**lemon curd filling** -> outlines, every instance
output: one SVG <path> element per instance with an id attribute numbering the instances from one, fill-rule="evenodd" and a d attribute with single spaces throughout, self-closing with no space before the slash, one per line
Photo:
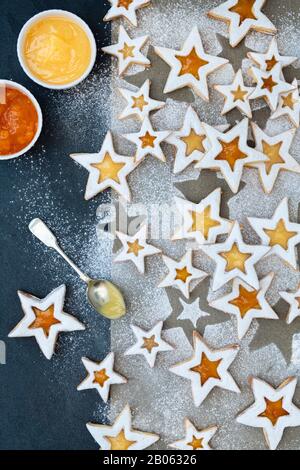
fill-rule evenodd
<path id="1" fill-rule="evenodd" d="M 84 30 L 76 21 L 69 18 L 57 16 L 50 16 L 37 21 L 28 30 L 24 39 L 23 50 L 24 59 L 31 73 L 38 79 L 50 85 L 66 85 L 74 82 L 82 77 L 87 70 L 91 62 L 92 50 L 90 41 L 87 34 Z"/>

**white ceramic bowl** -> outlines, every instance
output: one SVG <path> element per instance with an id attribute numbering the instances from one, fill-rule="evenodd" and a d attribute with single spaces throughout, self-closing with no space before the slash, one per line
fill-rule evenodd
<path id="1" fill-rule="evenodd" d="M 0 80 L 0 87 L 7 86 L 17 89 L 29 98 L 33 104 L 37 112 L 38 116 L 38 127 L 35 136 L 31 142 L 23 149 L 16 153 L 5 156 L 0 155 L 0 160 L 8 160 L 16 158 L 24 154 L 30 150 L 35 144 L 40 136 L 43 124 L 43 118 L 41 109 L 39 104 L 36 99 L 26 88 L 19 84 L 15 82 L 8 80 Z"/>
<path id="2" fill-rule="evenodd" d="M 96 60 L 97 48 L 95 38 L 89 26 L 79 16 L 67 11 L 55 9 L 44 11 L 34 16 L 26 22 L 21 31 L 18 38 L 17 51 L 19 61 L 24 71 L 33 81 L 42 86 L 49 89 L 55 89 L 59 90 L 72 88 L 84 80 L 90 73 L 94 66 Z M 89 66 L 83 75 L 76 80 L 68 84 L 58 85 L 50 84 L 39 79 L 29 69 L 24 58 L 23 51 L 24 42 L 28 30 L 38 21 L 44 18 L 53 17 L 53 16 L 67 18 L 77 23 L 86 33 L 89 39 L 91 47 L 91 58 Z"/>

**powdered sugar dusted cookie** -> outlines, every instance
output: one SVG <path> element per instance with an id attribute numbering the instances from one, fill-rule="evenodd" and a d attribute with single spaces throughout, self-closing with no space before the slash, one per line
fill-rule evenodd
<path id="1" fill-rule="evenodd" d="M 178 317 L 177 320 L 183 320 L 181 321 L 187 320 L 191 321 L 191 322 L 196 330 L 198 320 L 201 318 L 210 316 L 211 315 L 207 312 L 203 311 L 200 307 L 199 300 L 199 298 L 190 303 L 184 302 L 186 301 L 179 297 L 179 301 L 183 309 L 181 313 Z"/>
<path id="2" fill-rule="evenodd" d="M 13 338 L 22 337 L 35 337 L 40 349 L 47 359 L 51 359 L 55 351 L 55 346 L 59 333 L 85 330 L 85 326 L 74 317 L 64 312 L 63 309 L 65 299 L 66 289 L 66 285 L 61 285 L 42 300 L 19 290 L 18 294 L 24 314 L 24 317 L 16 327 L 10 332 L 9 337 Z"/>
<path id="3" fill-rule="evenodd" d="M 269 72 L 279 63 L 283 69 L 284 68 L 294 63 L 297 59 L 297 57 L 285 56 L 281 56 L 278 50 L 277 38 L 273 37 L 271 42 L 269 48 L 267 52 L 263 54 L 264 53 L 249 52 L 248 55 L 249 58 L 258 65 L 261 70 Z"/>
<path id="4" fill-rule="evenodd" d="M 146 80 L 145 82 L 139 90 L 135 92 L 124 88 L 119 88 L 119 90 L 122 95 L 127 101 L 127 105 L 124 109 L 119 117 L 120 120 L 136 116 L 142 121 L 152 112 L 160 109 L 165 106 L 165 102 L 157 101 L 150 98 L 150 87 L 151 83 L 150 80 Z"/>
<path id="5" fill-rule="evenodd" d="M 86 425 L 88 430 L 95 440 L 100 446 L 100 450 L 108 450 L 112 451 L 119 450 L 142 450 L 147 448 L 159 440 L 159 436 L 151 433 L 138 431 L 132 428 L 132 422 L 131 411 L 129 405 L 126 406 L 117 418 L 112 426 L 89 423 Z"/>
<path id="6" fill-rule="evenodd" d="M 234 360 L 239 350 L 237 345 L 228 346 L 222 349 L 211 349 L 204 341 L 197 331 L 193 333 L 194 350 L 194 354 L 189 360 L 170 367 L 170 371 L 175 374 L 191 381 L 193 399 L 195 406 L 199 407 L 214 388 L 217 387 L 234 392 L 240 393 L 239 388 L 233 379 L 228 369 Z"/>
<path id="7" fill-rule="evenodd" d="M 126 18 L 133 26 L 137 27 L 137 21 L 136 10 L 137 10 L 150 4 L 151 0 L 109 0 L 111 7 L 105 16 L 103 21 L 110 21 L 120 17 Z"/>
<path id="8" fill-rule="evenodd" d="M 110 353 L 100 362 L 94 362 L 87 358 L 83 357 L 82 360 L 84 366 L 88 373 L 88 375 L 85 379 L 77 388 L 78 391 L 93 389 L 96 389 L 101 397 L 105 403 L 108 401 L 110 390 L 111 385 L 116 384 L 123 384 L 127 383 L 127 379 L 122 376 L 114 371 L 114 353 Z"/>
<path id="9" fill-rule="evenodd" d="M 238 416 L 237 421 L 242 424 L 252 427 L 258 428 L 262 428 L 264 433 L 267 444 L 271 450 L 275 450 L 278 446 L 283 436 L 285 429 L 289 427 L 296 427 L 300 426 L 300 409 L 294 405 L 293 400 L 297 383 L 297 378 L 291 376 L 277 388 L 274 388 L 263 380 L 253 377 L 250 382 L 255 399 L 254 404 Z"/>
<path id="10" fill-rule="evenodd" d="M 280 295 L 289 305 L 290 306 L 287 318 L 286 320 L 288 324 L 291 324 L 296 318 L 300 317 L 300 285 L 296 291 L 297 292 L 280 292 Z"/>
<path id="11" fill-rule="evenodd" d="M 223 110 L 222 115 L 226 114 L 235 108 L 237 108 L 244 114 L 251 119 L 252 115 L 251 106 L 250 107 L 249 97 L 253 92 L 255 88 L 245 86 L 241 69 L 236 74 L 233 82 L 229 85 L 216 85 L 215 89 L 225 97 L 225 102 Z"/>
<path id="12" fill-rule="evenodd" d="M 262 240 L 263 245 L 271 247 L 268 255 L 274 254 L 278 256 L 295 269 L 298 269 L 297 262 L 297 252 L 296 247 L 300 242 L 300 224 L 290 222 L 289 215 L 288 198 L 284 198 L 277 208 L 272 218 L 273 219 L 248 218 L 250 224 Z"/>
<path id="13" fill-rule="evenodd" d="M 196 451 L 200 450 L 212 450 L 209 444 L 218 429 L 215 425 L 211 427 L 200 431 L 192 424 L 190 420 L 186 418 L 184 423 L 186 436 L 182 439 L 172 443 L 168 445 L 174 449 Z"/>
<path id="14" fill-rule="evenodd" d="M 216 263 L 216 267 L 214 275 L 212 289 L 215 291 L 234 279 L 239 278 L 252 287 L 257 290 L 259 289 L 259 280 L 255 268 L 255 264 L 269 252 L 270 248 L 266 246 L 250 245 L 244 243 L 238 222 L 236 222 L 227 240 L 223 243 L 218 243 L 214 245 L 205 245 L 200 248 Z"/>
<path id="15" fill-rule="evenodd" d="M 124 28 L 121 25 L 119 31 L 118 43 L 110 46 L 104 47 L 101 49 L 106 53 L 115 56 L 118 60 L 119 75 L 122 76 L 126 71 L 130 65 L 135 64 L 147 66 L 151 65 L 149 59 L 142 54 L 141 50 L 147 41 L 149 36 L 138 37 L 140 38 L 131 39 Z"/>
<path id="16" fill-rule="evenodd" d="M 136 166 L 133 158 L 119 155 L 115 152 L 111 133 L 109 131 L 106 136 L 101 149 L 99 153 L 91 154 L 72 154 L 70 155 L 72 159 L 88 170 L 89 176 L 86 188 L 85 197 L 86 200 L 92 199 L 95 196 L 106 189 L 111 188 L 118 192 L 125 199 L 129 201 L 131 196 L 127 180 L 128 175 L 134 170 Z"/>
<path id="17" fill-rule="evenodd" d="M 273 24 L 262 11 L 264 5 L 266 0 L 228 0 L 209 12 L 208 15 L 213 18 L 229 23 L 229 31 L 230 45 L 235 48 L 247 34 L 250 30 L 254 30 L 268 34 L 275 34 L 277 30 Z"/>
<path id="18" fill-rule="evenodd" d="M 203 48 L 202 41 L 197 27 L 194 27 L 184 44 L 183 48 L 179 51 L 163 47 L 155 47 L 155 51 L 171 68 L 171 70 L 165 86 L 164 93 L 168 93 L 185 87 L 189 87 L 193 89 L 195 93 L 205 100 L 209 102 L 209 93 L 207 79 L 208 75 L 229 62 L 226 59 L 206 54 Z"/>
<path id="19" fill-rule="evenodd" d="M 298 82 L 296 78 L 291 85 L 295 88 L 294 91 L 280 95 L 279 101 L 279 105 L 276 111 L 271 116 L 272 120 L 283 116 L 287 116 L 295 127 L 299 127 L 300 123 L 300 97 L 299 93 Z"/>
<path id="20" fill-rule="evenodd" d="M 250 327 L 252 322 L 256 318 L 272 319 L 274 320 L 279 318 L 266 299 L 266 295 L 274 277 L 274 273 L 271 273 L 260 281 L 258 290 L 254 289 L 238 278 L 234 279 L 232 291 L 228 294 L 216 300 L 212 301 L 209 305 L 214 308 L 235 316 L 237 320 L 238 337 L 241 341 Z"/>

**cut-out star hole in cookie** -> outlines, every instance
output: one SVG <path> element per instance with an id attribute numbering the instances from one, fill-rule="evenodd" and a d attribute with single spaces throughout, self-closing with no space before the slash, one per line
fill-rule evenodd
<path id="1" fill-rule="evenodd" d="M 103 19 L 105 21 L 110 21 L 120 17 L 127 19 L 133 26 L 137 27 L 137 18 L 136 11 L 141 8 L 148 6 L 152 0 L 109 0 L 111 7 Z"/>
<path id="2" fill-rule="evenodd" d="M 172 346 L 162 339 L 161 335 L 163 326 L 163 322 L 160 322 L 151 329 L 147 331 L 135 325 L 131 325 L 132 330 L 137 340 L 136 344 L 129 348 L 124 354 L 125 356 L 132 355 L 143 355 L 151 368 L 153 368 L 155 364 L 157 355 L 160 352 L 165 352 L 173 350 Z"/>
<path id="3" fill-rule="evenodd" d="M 300 409 L 294 405 L 293 400 L 297 383 L 297 378 L 291 376 L 283 382 L 278 388 L 274 388 L 263 380 L 253 377 L 250 382 L 255 399 L 255 403 L 237 417 L 237 422 L 251 427 L 262 428 L 268 447 L 272 450 L 276 449 L 282 439 L 285 429 L 289 427 L 296 427 L 300 426 Z"/>
<path id="4" fill-rule="evenodd" d="M 232 47 L 237 46 L 248 33 L 251 30 L 262 32 L 268 34 L 275 34 L 277 30 L 273 24 L 262 11 L 264 5 L 266 0 L 228 0 L 215 8 L 207 14 L 211 17 L 223 21 L 229 24 L 229 33 L 230 43 Z"/>
<path id="5" fill-rule="evenodd" d="M 249 100 L 249 96 L 254 92 L 254 88 L 245 86 L 241 69 L 236 74 L 233 82 L 229 85 L 215 85 L 215 89 L 224 96 L 225 100 L 224 107 L 222 111 L 222 115 L 226 114 L 236 108 L 240 110 L 242 114 L 243 114 L 250 118 L 252 117 L 252 113 L 250 104 Z"/>
<path id="6" fill-rule="evenodd" d="M 295 319 L 300 317 L 300 285 L 297 290 L 294 292 L 288 292 L 284 291 L 280 292 L 280 295 L 282 299 L 289 304 L 289 309 L 288 314 L 286 320 L 288 325 L 290 325 Z"/>
<path id="7" fill-rule="evenodd" d="M 234 360 L 240 348 L 236 345 L 232 345 L 222 349 L 211 349 L 197 332 L 194 332 L 194 354 L 189 360 L 175 365 L 170 368 L 170 371 L 175 374 L 191 381 L 193 399 L 196 407 L 200 406 L 212 390 L 217 387 L 234 392 L 240 393 L 239 388 L 233 379 L 228 369 Z"/>
<path id="8" fill-rule="evenodd" d="M 110 389 L 111 385 L 118 384 L 123 384 L 127 383 L 127 379 L 122 376 L 114 371 L 114 353 L 110 353 L 100 362 L 94 362 L 87 358 L 83 357 L 82 360 L 84 366 L 88 373 L 88 376 L 84 380 L 77 388 L 78 391 L 93 389 L 96 389 L 101 397 L 106 404 L 109 397 Z"/>
<path id="9" fill-rule="evenodd" d="M 112 451 L 119 450 L 127 451 L 136 450 L 142 450 L 147 448 L 159 440 L 159 436 L 151 433 L 138 431 L 132 428 L 132 422 L 131 411 L 129 405 L 126 406 L 117 418 L 112 426 L 106 425 L 102 425 L 91 423 L 87 423 L 87 429 L 95 440 L 100 446 L 100 450 L 108 450 Z"/>
<path id="10" fill-rule="evenodd" d="M 35 337 L 40 348 L 45 357 L 50 360 L 54 354 L 57 338 L 60 333 L 85 330 L 85 326 L 74 317 L 64 312 L 63 309 L 65 299 L 66 289 L 66 285 L 62 285 L 53 291 L 45 299 L 40 299 L 24 292 L 19 291 L 18 294 L 24 314 L 24 317 L 16 327 L 10 332 L 9 337 L 13 338 L 22 337 Z"/>
<path id="11" fill-rule="evenodd" d="M 279 105 L 276 111 L 271 115 L 271 119 L 273 120 L 284 116 L 288 117 L 291 122 L 294 126 L 298 128 L 300 124 L 300 97 L 299 93 L 298 82 L 295 78 L 291 85 L 295 88 L 294 91 L 280 95 L 279 101 Z"/>
<path id="12" fill-rule="evenodd" d="M 142 122 L 151 112 L 156 111 L 160 109 L 165 106 L 165 102 L 153 100 L 150 96 L 150 87 L 151 83 L 150 80 L 146 80 L 142 87 L 137 91 L 133 91 L 123 88 L 119 88 L 119 90 L 122 95 L 127 102 L 127 105 L 124 109 L 119 117 L 120 120 L 137 116 Z"/>
<path id="13" fill-rule="evenodd" d="M 209 101 L 209 93 L 207 79 L 209 74 L 228 63 L 229 60 L 206 54 L 203 48 L 202 41 L 197 26 L 191 32 L 186 41 L 182 49 L 178 51 L 162 47 L 156 47 L 155 52 L 170 66 L 171 70 L 165 86 L 164 93 L 169 93 L 180 88 L 189 87 L 204 100 Z"/>
<path id="14" fill-rule="evenodd" d="M 210 427 L 203 430 L 199 430 L 192 424 L 190 420 L 186 418 L 184 422 L 185 432 L 185 437 L 168 445 L 171 447 L 178 450 L 188 450 L 192 451 L 205 450 L 212 450 L 209 443 L 219 429 L 215 426 Z"/>
<path id="15" fill-rule="evenodd" d="M 131 197 L 130 191 L 127 180 L 128 175 L 134 170 L 136 166 L 133 158 L 119 155 L 115 152 L 111 133 L 109 131 L 106 136 L 101 149 L 99 153 L 72 154 L 70 155 L 72 159 L 88 170 L 89 176 L 85 193 L 85 199 L 87 200 L 91 199 L 101 192 L 109 188 L 111 188 L 118 192 L 125 200 L 130 201 Z"/>

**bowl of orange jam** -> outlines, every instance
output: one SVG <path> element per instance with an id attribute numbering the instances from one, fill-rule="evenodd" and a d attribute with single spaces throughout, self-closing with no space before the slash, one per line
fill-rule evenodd
<path id="1" fill-rule="evenodd" d="M 94 36 L 88 25 L 80 18 L 76 15 L 63 10 L 49 10 L 40 13 L 31 18 L 23 27 L 19 35 L 17 48 L 18 56 L 21 65 L 26 74 L 33 80 L 40 85 L 52 89 L 66 89 L 75 86 L 85 79 L 91 71 L 95 63 L 97 50 Z"/>
<path id="2" fill-rule="evenodd" d="M 14 82 L 7 80 L 0 80 L 0 160 L 9 160 L 21 156 L 30 150 L 39 138 L 42 128 L 43 121 L 41 109 L 35 97 L 23 86 Z"/>

